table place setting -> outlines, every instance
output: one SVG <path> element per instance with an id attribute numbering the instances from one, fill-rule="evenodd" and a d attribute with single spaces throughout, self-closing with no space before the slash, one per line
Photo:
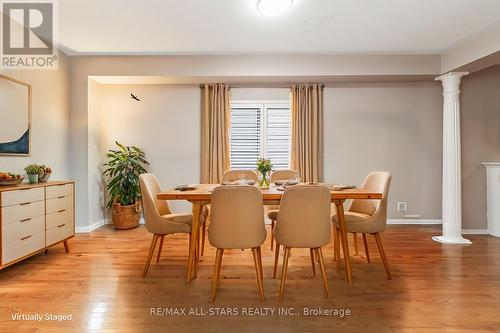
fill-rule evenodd
<path id="1" fill-rule="evenodd" d="M 232 181 L 224 181 L 223 180 L 222 185 L 249 185 L 251 186 L 256 184 L 256 181 L 252 180 L 244 179 L 238 179 L 240 180 Z"/>
<path id="2" fill-rule="evenodd" d="M 277 180 L 273 183 L 278 187 L 276 189 L 279 191 L 285 191 L 286 188 L 300 184 L 301 178 L 293 178 L 295 179 L 281 180 Z"/>
<path id="3" fill-rule="evenodd" d="M 178 186 L 174 188 L 174 190 L 183 191 L 190 191 L 197 190 L 198 188 L 198 186 L 194 185 L 189 185 L 186 184 L 182 185 L 178 185 Z"/>
<path id="4" fill-rule="evenodd" d="M 336 184 L 334 184 L 330 187 L 332 191 L 340 191 L 350 189 L 356 189 L 356 186 L 354 185 Z"/>

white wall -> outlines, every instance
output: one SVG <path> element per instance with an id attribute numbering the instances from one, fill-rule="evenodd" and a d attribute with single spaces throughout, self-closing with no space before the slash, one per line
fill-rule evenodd
<path id="1" fill-rule="evenodd" d="M 151 164 L 149 170 L 157 176 L 162 186 L 166 188 L 181 184 L 196 183 L 200 182 L 200 155 L 201 105 L 200 90 L 198 86 L 137 85 L 133 86 L 123 85 L 100 85 L 100 149 L 101 157 L 100 166 L 105 160 L 105 154 L 108 149 L 115 147 L 115 140 L 125 145 L 135 145 L 144 149 L 147 157 Z M 174 212 L 191 212 L 191 205 L 185 202 L 171 202 L 171 207 Z M 141 98 L 140 102 L 135 101 L 130 98 L 130 92 Z M 100 214 L 99 210 L 94 207 L 92 214 Z M 92 199 L 100 200 L 102 208 L 104 201 L 100 197 Z M 89 170 L 93 168 L 89 164 Z"/>
<path id="2" fill-rule="evenodd" d="M 234 100 L 290 100 L 290 88 L 231 88 L 231 99 Z"/>
<path id="3" fill-rule="evenodd" d="M 59 51 L 59 69 L 11 70 L 0 70 L 1 74 L 11 77 L 32 85 L 32 105 L 31 156 L 27 157 L 7 156 L 0 156 L 0 171 L 7 171 L 24 174 L 24 167 L 28 164 L 32 163 L 45 164 L 51 166 L 53 171 L 52 179 L 67 179 L 69 172 L 67 163 L 68 149 L 69 99 L 69 59 L 63 53 Z M 1 124 L 0 129 L 7 124 Z M 0 100 L 0 108 L 3 105 Z"/>
<path id="4" fill-rule="evenodd" d="M 103 86 L 89 78 L 88 83 L 89 98 L 88 103 L 89 110 L 88 115 L 87 157 L 88 155 L 88 182 L 87 186 L 88 190 L 85 199 L 87 200 L 89 209 L 88 216 L 91 226 L 87 228 L 79 226 L 79 231 L 91 230 L 105 223 L 106 216 L 105 201 L 105 182 L 102 175 L 103 169 L 102 154 L 101 150 L 102 146 L 101 137 L 101 133 L 103 94 Z"/>

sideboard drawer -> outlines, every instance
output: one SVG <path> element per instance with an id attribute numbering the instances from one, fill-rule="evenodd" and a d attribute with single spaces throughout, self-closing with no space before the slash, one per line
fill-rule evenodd
<path id="1" fill-rule="evenodd" d="M 52 199 L 64 196 L 73 195 L 73 185 L 71 184 L 63 184 L 65 185 L 48 186 L 46 189 L 46 198 L 48 199 Z"/>
<path id="2" fill-rule="evenodd" d="M 43 186 L 39 188 L 32 188 L 17 190 L 3 192 L 1 193 L 2 197 L 2 207 L 17 205 L 22 203 L 29 202 L 41 201 L 45 199 L 44 190 Z"/>
<path id="3" fill-rule="evenodd" d="M 73 207 L 73 197 L 74 196 L 71 195 L 67 196 L 63 196 L 52 199 L 50 199 L 46 200 L 47 206 L 46 210 L 47 214 L 60 211 L 64 209 L 72 209 Z"/>
<path id="4" fill-rule="evenodd" d="M 65 223 L 69 223 L 73 221 L 73 210 L 74 209 L 71 208 L 67 209 L 62 209 L 60 210 L 46 215 L 46 230 L 48 230 L 56 227 L 60 225 Z"/>
<path id="5" fill-rule="evenodd" d="M 74 228 L 72 220 L 71 222 L 62 223 L 54 228 L 50 229 L 46 231 L 46 246 L 50 246 L 56 243 L 68 238 L 72 236 L 74 232 Z"/>
<path id="6" fill-rule="evenodd" d="M 2 231 L 2 244 L 6 245 L 10 243 L 21 239 L 27 236 L 45 231 L 45 216 L 44 215 L 33 218 L 28 218 L 24 220 L 14 222 L 3 226 Z"/>
<path id="7" fill-rule="evenodd" d="M 37 201 L 35 202 L 23 203 L 18 205 L 5 207 L 2 208 L 2 226 L 10 223 L 19 221 L 30 218 L 34 218 L 45 214 L 45 201 Z"/>
<path id="8" fill-rule="evenodd" d="M 39 233 L 35 233 L 25 236 L 21 239 L 12 242 L 8 244 L 2 244 L 2 266 L 10 262 L 42 249 L 45 247 L 45 235 L 44 231 Z"/>

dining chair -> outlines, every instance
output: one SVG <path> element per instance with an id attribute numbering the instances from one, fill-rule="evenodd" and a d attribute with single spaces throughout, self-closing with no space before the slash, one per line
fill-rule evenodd
<path id="1" fill-rule="evenodd" d="M 331 297 L 330 290 L 328 286 L 327 277 L 321 248 L 329 243 L 331 232 L 330 216 L 331 196 L 330 189 L 324 186 L 316 185 L 296 185 L 298 186 L 288 187 L 284 192 L 280 203 L 280 207 L 274 232 L 276 243 L 275 260 L 273 278 L 275 278 L 277 269 L 280 246 L 284 246 L 284 253 L 281 282 L 279 290 L 279 300 L 282 301 L 291 248 L 309 248 L 314 276 L 315 274 L 315 254 L 318 257 L 325 291 L 327 298 Z"/>
<path id="2" fill-rule="evenodd" d="M 257 278 L 257 282 L 261 300 L 264 301 L 263 276 L 261 253 L 261 246 L 264 242 L 266 238 L 266 231 L 264 222 L 263 205 L 263 201 L 261 192 L 257 187 L 241 185 L 234 186 L 219 186 L 213 190 L 211 202 L 211 222 L 208 230 L 209 240 L 210 244 L 217 248 L 212 286 L 211 301 L 214 302 L 216 294 L 221 267 L 221 264 L 224 251 L 230 249 L 252 249 Z"/>
<path id="3" fill-rule="evenodd" d="M 370 263 L 370 259 L 366 235 L 369 234 L 375 237 L 376 243 L 389 280 L 392 279 L 388 263 L 381 239 L 380 233 L 385 231 L 387 222 L 387 201 L 391 178 L 390 172 L 371 172 L 365 179 L 361 188 L 375 192 L 379 192 L 383 194 L 381 200 L 368 200 L 354 199 L 344 214 L 345 217 L 346 231 L 355 235 L 358 233 L 362 234 L 367 262 Z M 337 270 L 340 270 L 340 241 L 339 243 L 340 232 L 338 219 L 335 212 L 332 216 L 332 221 L 335 227 L 334 238 L 335 257 L 337 260 Z"/>
<path id="4" fill-rule="evenodd" d="M 273 183 L 277 181 L 283 181 L 291 179 L 295 179 L 299 177 L 299 173 L 295 170 L 287 169 L 282 170 L 276 170 L 271 173 L 270 182 Z M 279 205 L 269 205 L 265 208 L 267 208 L 267 216 L 271 221 L 271 230 L 274 230 L 276 220 L 278 215 Z M 271 252 L 273 249 L 274 241 L 274 237 L 272 232 L 271 233 Z"/>
<path id="5" fill-rule="evenodd" d="M 232 182 L 236 181 L 240 179 L 240 175 L 244 175 L 245 179 L 248 180 L 252 180 L 256 182 L 258 182 L 258 177 L 257 173 L 253 170 L 238 170 L 232 169 L 230 170 L 229 170 L 224 173 L 222 181 L 225 182 Z"/>
<path id="6" fill-rule="evenodd" d="M 254 180 L 252 181 L 258 182 L 258 177 L 256 172 L 252 170 L 238 170 L 232 169 L 225 172 L 222 179 L 222 182 L 232 182 L 236 181 L 240 179 L 240 175 L 244 175 L 245 179 L 250 180 Z M 203 224 L 201 235 L 201 251 L 200 255 L 203 256 L 204 254 L 204 248 L 206 236 L 206 230 L 209 220 L 210 222 L 210 216 L 211 206 L 212 205 L 208 204 L 203 206 L 202 211 L 202 215 L 206 217 L 206 223 Z"/>
<path id="7" fill-rule="evenodd" d="M 152 257 L 154 253 L 158 239 L 160 240 L 159 245 L 156 262 L 159 262 L 165 236 L 170 234 L 181 233 L 191 234 L 192 214 L 181 214 L 172 212 L 167 201 L 159 200 L 155 198 L 161 189 L 157 178 L 152 174 L 141 174 L 139 178 L 142 195 L 142 202 L 146 228 L 153 236 L 144 271 L 142 277 L 146 277 Z M 200 217 L 200 225 L 203 224 L 206 218 L 206 213 Z M 199 247 L 199 240 L 198 238 L 197 251 Z"/>

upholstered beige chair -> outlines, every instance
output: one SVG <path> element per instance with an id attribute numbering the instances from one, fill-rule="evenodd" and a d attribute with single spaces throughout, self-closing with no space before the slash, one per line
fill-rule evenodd
<path id="1" fill-rule="evenodd" d="M 258 176 L 256 172 L 252 170 L 236 170 L 232 169 L 230 170 L 229 170 L 224 173 L 222 181 L 225 182 L 233 182 L 239 180 L 240 178 L 239 179 L 240 174 L 244 174 L 246 180 L 252 180 L 256 182 L 258 182 Z"/>
<path id="2" fill-rule="evenodd" d="M 143 277 L 146 277 L 150 264 L 158 239 L 160 239 L 160 242 L 157 257 L 157 262 L 159 261 L 163 245 L 165 235 L 177 233 L 184 233 L 191 234 L 192 214 L 180 214 L 172 213 L 167 201 L 158 200 L 156 197 L 160 190 L 160 186 L 156 177 L 152 174 L 143 174 L 139 176 L 141 190 L 144 215 L 146 227 L 149 232 L 153 233 L 153 237 L 143 275 Z M 206 218 L 206 211 L 201 218 L 200 224 L 203 224 Z"/>
<path id="3" fill-rule="evenodd" d="M 356 236 L 358 232 L 362 234 L 367 261 L 370 262 L 366 236 L 368 234 L 374 235 L 387 275 L 388 279 L 392 279 L 387 259 L 383 247 L 380 235 L 386 229 L 387 215 L 387 203 L 389 187 L 390 187 L 391 175 L 387 172 L 371 172 L 365 179 L 361 188 L 372 191 L 383 193 L 382 200 L 353 200 L 345 213 L 346 231 L 352 233 Z M 338 259 L 340 255 L 339 225 L 336 213 L 332 217 L 332 221 L 335 226 L 335 257 Z M 337 260 L 337 269 L 339 269 L 340 260 Z"/>
<path id="4" fill-rule="evenodd" d="M 298 185 L 293 187 L 289 187 L 285 190 L 280 203 L 280 207 L 274 232 L 274 236 L 276 240 L 276 245 L 274 271 L 273 275 L 275 278 L 277 268 L 280 246 L 284 246 L 284 255 L 281 282 L 279 292 L 279 299 L 282 300 L 286 276 L 289 257 L 291 248 L 309 248 L 314 275 L 315 271 L 314 253 L 318 256 L 325 292 L 328 298 L 331 297 L 328 285 L 325 267 L 321 248 L 329 243 L 331 233 L 330 214 L 331 198 L 330 189 L 326 187 L 317 185 Z"/>
<path id="5" fill-rule="evenodd" d="M 263 203 L 261 191 L 256 187 L 253 186 L 238 185 L 234 186 L 222 186 L 215 188 L 212 194 L 211 205 L 211 222 L 208 231 L 210 244 L 217 248 L 212 287 L 211 299 L 212 303 L 215 299 L 223 254 L 225 249 L 252 249 L 257 276 L 258 286 L 261 300 L 264 301 L 263 278 L 261 254 L 261 246 L 265 240 L 266 236 L 266 231 L 264 223 L 263 207 Z"/>
<path id="6" fill-rule="evenodd" d="M 299 177 L 299 173 L 297 171 L 289 169 L 283 170 L 276 170 L 271 173 L 270 182 L 273 183 L 277 181 L 282 181 L 291 179 L 295 179 Z M 267 216 L 271 221 L 271 231 L 274 229 L 276 220 L 278 215 L 279 205 L 270 205 L 266 207 L 267 209 Z M 271 235 L 271 251 L 273 250 L 274 240 L 273 232 Z"/>

